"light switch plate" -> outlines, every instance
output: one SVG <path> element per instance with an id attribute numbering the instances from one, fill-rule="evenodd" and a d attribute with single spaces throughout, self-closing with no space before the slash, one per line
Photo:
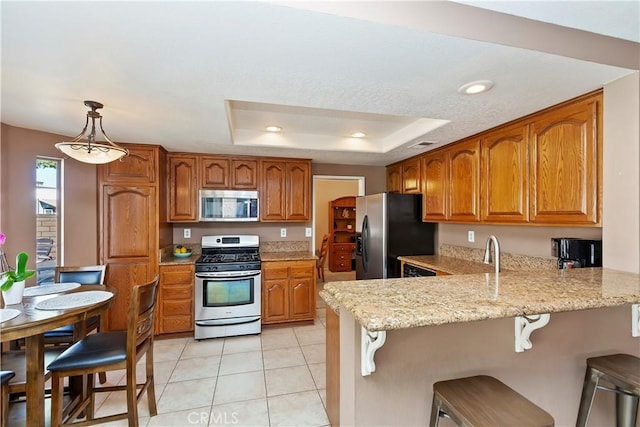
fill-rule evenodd
<path id="1" fill-rule="evenodd" d="M 312 228 L 308 227 L 306 227 L 305 230 L 305 237 L 311 237 L 312 235 Z"/>
<path id="2" fill-rule="evenodd" d="M 183 232 L 183 237 L 186 238 L 190 238 L 191 236 L 191 229 L 187 228 L 185 228 Z"/>
<path id="3" fill-rule="evenodd" d="M 468 231 L 468 242 L 474 242 L 475 240 L 475 235 L 474 231 Z"/>
<path id="4" fill-rule="evenodd" d="M 287 229 L 285 228 L 281 228 L 280 235 L 282 237 L 286 237 L 287 235 Z"/>

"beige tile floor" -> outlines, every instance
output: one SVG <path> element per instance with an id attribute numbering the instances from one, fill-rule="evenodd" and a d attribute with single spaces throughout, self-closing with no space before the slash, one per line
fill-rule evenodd
<path id="1" fill-rule="evenodd" d="M 318 297 L 317 316 L 313 325 L 266 328 L 258 335 L 196 341 L 192 338 L 156 339 L 154 346 L 154 370 L 158 415 L 150 418 L 145 396 L 138 406 L 140 426 L 329 426 L 325 408 L 326 397 L 325 364 L 325 304 Z M 125 392 L 99 393 L 96 400 L 96 416 L 126 411 Z M 125 380 L 124 371 L 107 373 L 108 383 L 123 384 Z M 17 408 L 10 413 L 12 426 L 24 425 L 24 414 Z M 327 280 L 352 280 L 353 274 L 333 274 L 327 271 Z M 126 420 L 102 425 L 118 426 L 126 424 Z M 145 371 L 139 370 L 142 379 Z M 45 410 L 49 411 L 48 398 Z"/>

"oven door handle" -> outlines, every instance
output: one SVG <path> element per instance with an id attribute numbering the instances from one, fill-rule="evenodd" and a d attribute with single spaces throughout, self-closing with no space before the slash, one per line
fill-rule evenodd
<path id="1" fill-rule="evenodd" d="M 256 322 L 261 320 L 261 316 L 248 316 L 250 317 L 230 318 L 221 319 L 199 320 L 195 321 L 195 324 L 199 326 L 223 326 L 244 324 Z"/>
<path id="2" fill-rule="evenodd" d="M 223 280 L 228 279 L 253 277 L 257 276 L 261 274 L 261 270 L 249 270 L 251 271 L 237 272 L 239 271 L 231 272 L 204 272 L 194 274 L 198 278 L 202 278 L 214 280 L 217 279 Z"/>

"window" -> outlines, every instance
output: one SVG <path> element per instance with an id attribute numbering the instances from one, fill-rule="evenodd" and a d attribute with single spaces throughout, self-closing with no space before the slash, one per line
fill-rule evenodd
<path id="1" fill-rule="evenodd" d="M 59 205 L 60 199 L 59 195 L 61 162 L 59 159 L 43 158 L 38 157 L 36 161 L 35 169 L 36 177 L 36 198 L 35 202 L 36 216 L 36 261 L 37 283 L 54 282 L 55 267 L 58 263 L 59 243 Z"/>

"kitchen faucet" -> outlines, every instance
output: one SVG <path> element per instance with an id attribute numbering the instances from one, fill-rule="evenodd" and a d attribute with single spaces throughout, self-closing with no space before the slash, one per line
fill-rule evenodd
<path id="1" fill-rule="evenodd" d="M 493 242 L 495 257 L 494 263 L 495 267 L 495 274 L 499 273 L 500 269 L 500 248 L 498 240 L 493 234 L 487 239 L 484 257 L 484 263 L 489 265 L 492 261 L 491 250 L 491 243 Z"/>

